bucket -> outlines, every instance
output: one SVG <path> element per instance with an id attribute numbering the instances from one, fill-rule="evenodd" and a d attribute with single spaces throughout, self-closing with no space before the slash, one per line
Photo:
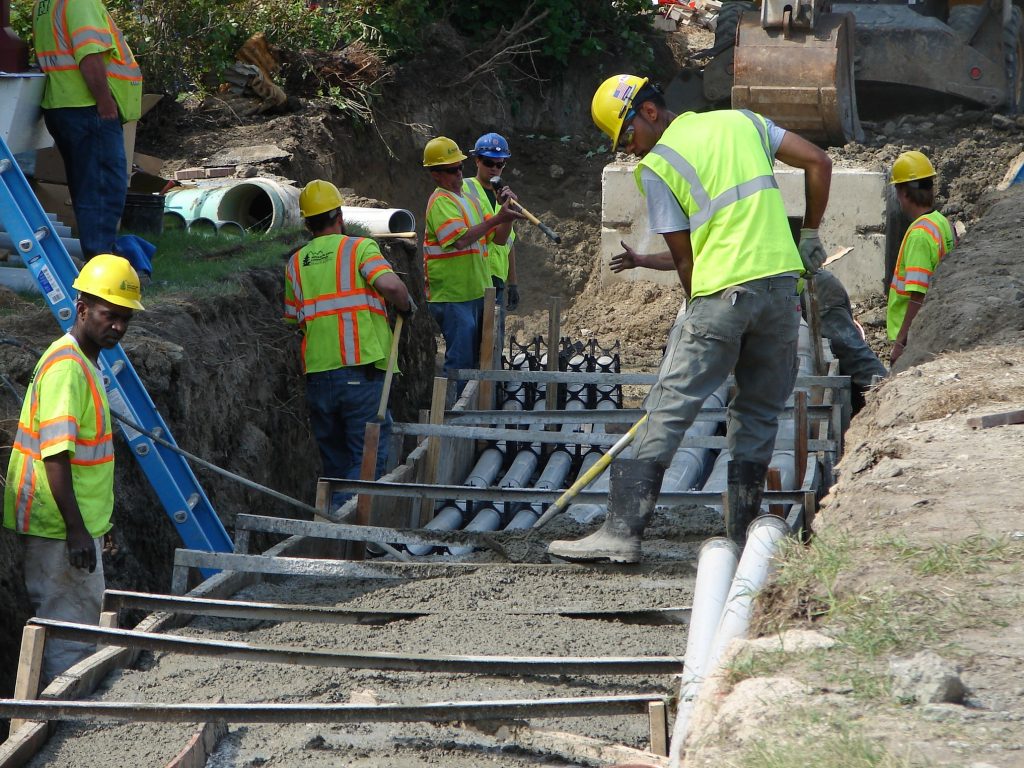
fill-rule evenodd
<path id="1" fill-rule="evenodd" d="M 139 234 L 147 234 L 158 235 L 162 233 L 164 208 L 164 199 L 162 195 L 128 192 L 126 198 L 121 224 L 124 230 Z"/>

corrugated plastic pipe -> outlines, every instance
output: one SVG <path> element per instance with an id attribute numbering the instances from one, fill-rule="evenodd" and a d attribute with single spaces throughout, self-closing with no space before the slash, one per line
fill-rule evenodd
<path id="1" fill-rule="evenodd" d="M 670 760 L 677 765 L 688 728 L 697 691 L 706 674 L 706 666 L 708 658 L 737 567 L 739 551 L 735 543 L 725 538 L 715 537 L 704 542 L 698 554 L 698 565 L 683 670 L 680 676 L 680 692 L 670 751 Z"/>

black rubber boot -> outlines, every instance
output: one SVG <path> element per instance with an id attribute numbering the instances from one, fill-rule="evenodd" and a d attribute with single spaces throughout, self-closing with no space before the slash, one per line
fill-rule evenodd
<path id="1" fill-rule="evenodd" d="M 617 460 L 611 463 L 607 514 L 602 529 L 578 541 L 553 541 L 548 547 L 548 554 L 561 559 L 576 561 L 607 561 L 623 563 L 640 562 L 642 534 L 656 505 L 665 469 L 655 462 L 636 460 Z"/>
<path id="2" fill-rule="evenodd" d="M 732 460 L 728 464 L 728 511 L 725 518 L 727 535 L 741 550 L 745 544 L 747 529 L 751 522 L 760 514 L 766 474 L 768 469 L 767 465 L 753 462 Z"/>

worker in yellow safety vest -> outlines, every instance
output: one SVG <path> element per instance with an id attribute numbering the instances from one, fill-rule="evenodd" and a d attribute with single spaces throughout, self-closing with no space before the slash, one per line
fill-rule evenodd
<path id="1" fill-rule="evenodd" d="M 612 461 L 608 510 L 602 529 L 580 541 L 552 541 L 548 553 L 563 560 L 637 562 L 640 556 L 642 534 L 656 505 L 663 474 L 706 398 L 735 370 L 736 392 L 728 406 L 728 535 L 742 547 L 747 526 L 760 511 L 764 482 L 778 426 L 778 417 L 794 385 L 800 308 L 796 285 L 801 272 L 816 273 L 826 258 L 817 230 L 827 205 L 832 163 L 823 151 L 754 112 L 727 110 L 677 116 L 667 109 L 662 93 L 645 78 L 620 74 L 603 82 L 592 99 L 592 118 L 617 148 L 642 158 L 635 172 L 637 185 L 646 198 L 651 230 L 663 236 L 689 302 L 673 326 L 657 381 L 646 400 L 647 419 L 634 437 L 634 458 Z M 795 244 L 772 167 L 775 157 L 805 171 L 806 206 L 799 244 Z"/>
<path id="2" fill-rule="evenodd" d="M 485 216 L 494 216 L 500 207 L 492 183 L 492 179 L 501 177 L 511 156 L 508 141 L 499 134 L 492 132 L 479 136 L 471 153 L 476 165 L 476 175 L 463 180 L 463 196 L 469 199 L 483 211 Z M 513 227 L 504 246 L 492 241 L 488 246 L 488 258 L 498 314 L 495 331 L 496 337 L 504 344 L 506 312 L 513 312 L 519 307 L 520 295 L 517 282 L 516 255 L 514 246 L 515 232 Z"/>
<path id="3" fill-rule="evenodd" d="M 98 623 L 104 586 L 102 554 L 104 537 L 110 533 L 114 499 L 114 452 L 109 405 L 98 363 L 99 351 L 116 347 L 125 333 L 134 310 L 142 310 L 139 276 L 124 258 L 103 253 L 86 264 L 72 285 L 80 292 L 75 303 L 76 316 L 71 331 L 50 345 L 37 363 L 27 389 L 9 465 L 4 496 L 4 527 L 19 533 L 24 556 L 25 587 L 36 617 L 88 624 Z M 47 682 L 92 652 L 93 645 L 56 639 L 46 639 L 42 674 Z"/>
<path id="4" fill-rule="evenodd" d="M 284 320 L 297 326 L 302 336 L 301 353 L 311 425 L 320 452 L 323 477 L 358 480 L 361 468 L 366 424 L 377 418 L 393 336 L 387 319 L 386 301 L 408 316 L 417 309 L 408 290 L 381 253 L 374 239 L 345 235 L 341 209 L 343 199 L 335 184 L 319 179 L 306 184 L 299 197 L 300 212 L 314 239 L 291 256 L 285 270 Z M 377 478 L 386 464 L 392 418 L 388 410 L 380 435 L 376 466 Z M 334 511 L 350 498 L 351 494 L 336 493 L 330 503 Z"/>
<path id="5" fill-rule="evenodd" d="M 887 336 L 893 343 L 890 362 L 894 365 L 904 352 L 913 321 L 922 305 L 936 269 L 943 258 L 954 249 L 956 242 L 955 235 L 949 221 L 934 206 L 934 184 L 937 174 L 930 160 L 920 151 L 908 151 L 899 156 L 893 166 L 890 181 L 895 187 L 897 199 L 902 211 L 912 222 L 903 238 L 890 284 L 887 309 Z"/>
<path id="6" fill-rule="evenodd" d="M 38 61 L 47 78 L 42 103 L 44 121 L 63 159 L 84 259 L 114 250 L 118 224 L 123 212 L 128 185 L 128 168 L 125 154 L 122 124 L 139 119 L 141 111 L 142 75 L 131 50 L 101 0 L 36 0 L 34 11 L 34 35 Z"/>
<path id="7" fill-rule="evenodd" d="M 428 169 L 436 186 L 428 201 L 423 245 L 426 292 L 429 311 L 441 329 L 446 344 L 444 370 L 447 376 L 451 370 L 478 368 L 484 292 L 492 283 L 488 252 L 490 244 L 505 245 L 510 237 L 512 221 L 523 217 L 504 204 L 493 215 L 485 213 L 476 202 L 463 194 L 462 162 L 467 159 L 453 140 L 442 136 L 430 140 L 424 148 L 423 166 Z M 502 192 L 502 202 L 516 197 L 506 187 Z M 460 394 L 465 382 L 456 387 Z"/>

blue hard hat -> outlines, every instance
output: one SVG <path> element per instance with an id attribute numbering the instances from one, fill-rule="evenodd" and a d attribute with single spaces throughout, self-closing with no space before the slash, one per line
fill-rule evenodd
<path id="1" fill-rule="evenodd" d="M 507 141 L 504 137 L 497 133 L 492 133 L 483 134 L 476 142 L 473 152 L 474 155 L 483 157 L 496 158 L 509 158 L 511 155 Z"/>

